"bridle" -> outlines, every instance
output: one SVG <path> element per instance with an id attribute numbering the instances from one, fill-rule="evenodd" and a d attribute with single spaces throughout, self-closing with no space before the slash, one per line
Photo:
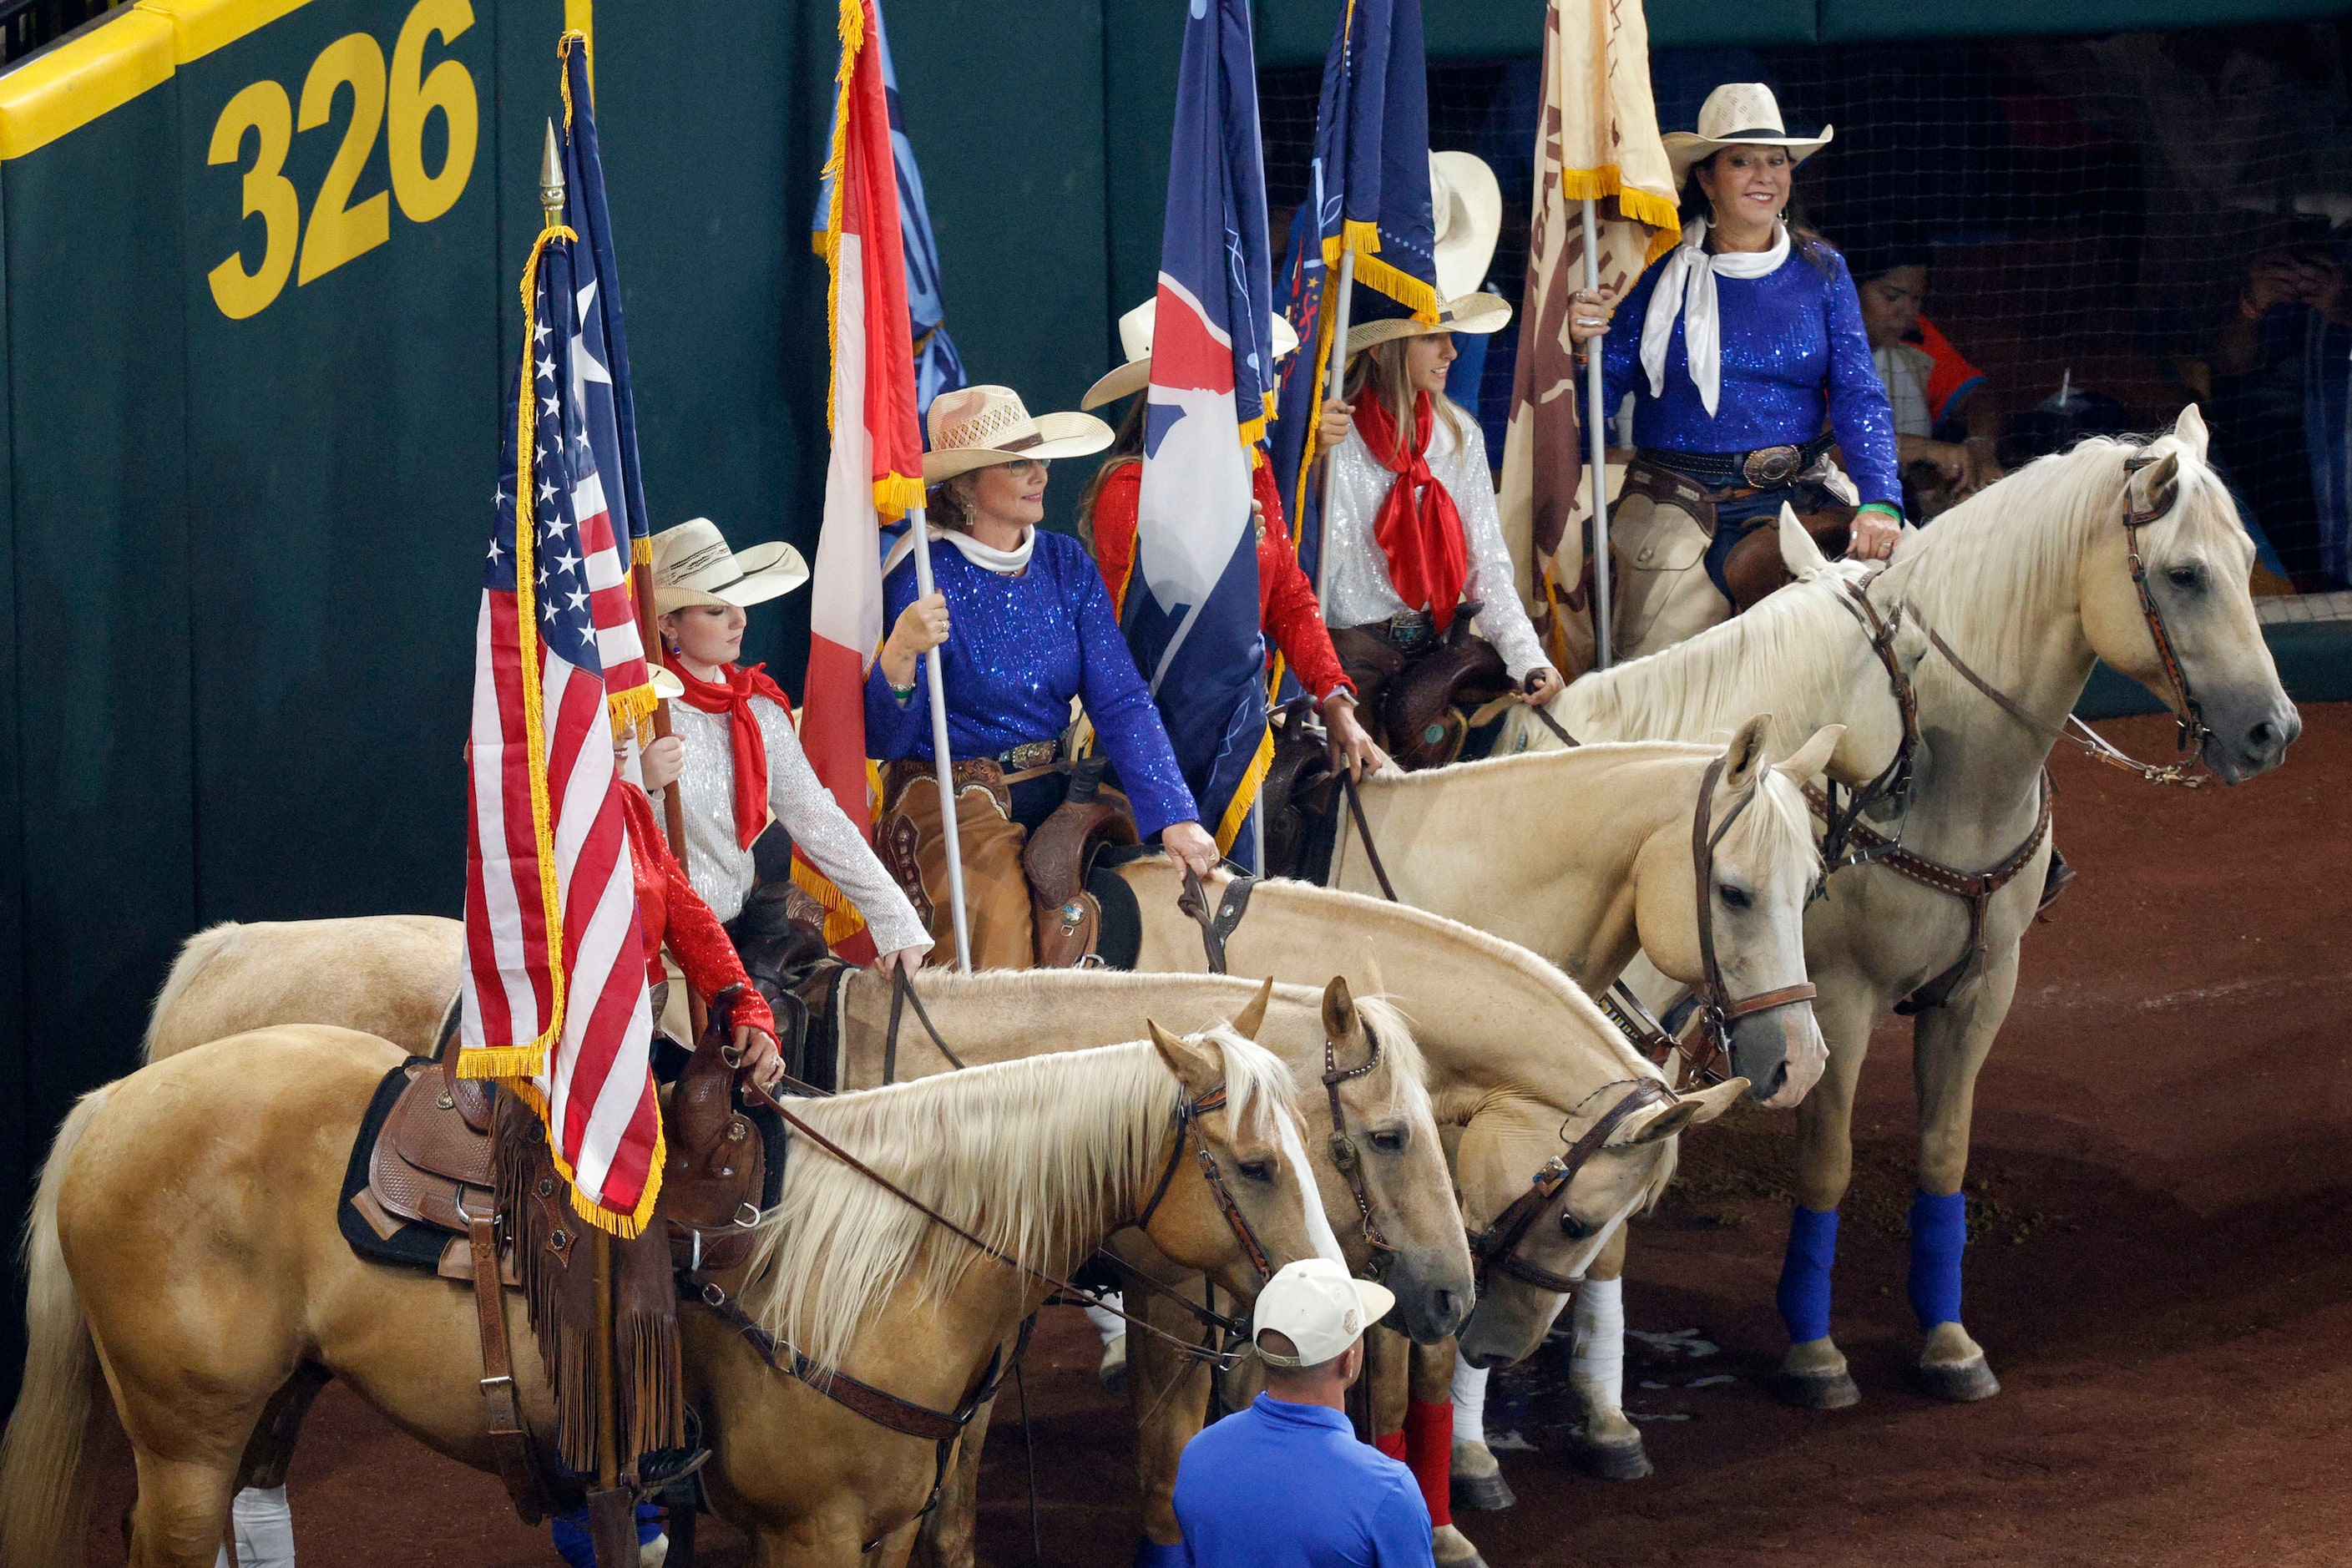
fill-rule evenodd
<path id="1" fill-rule="evenodd" d="M 1719 755 L 1711 761 L 1701 783 L 1697 806 L 1693 818 L 1693 854 L 1697 909 L 1696 927 L 1702 961 L 1702 979 L 1692 988 L 1704 1027 L 1698 1053 L 1690 1063 L 1695 1073 L 1720 1072 L 1729 1059 L 1732 1027 L 1742 1019 L 1779 1008 L 1813 1001 L 1818 990 L 1808 981 L 1735 998 L 1730 994 L 1716 950 L 1712 900 L 1714 852 L 1735 822 L 1761 794 L 1762 779 L 1734 803 L 1719 823 L 1711 823 L 1714 793 L 1728 759 Z"/>
<path id="2" fill-rule="evenodd" d="M 1226 1088 L 1221 1084 L 1192 1101 L 1179 1101 L 1172 1115 L 1175 1134 L 1171 1142 L 1170 1157 L 1148 1202 L 1129 1225 L 1146 1230 L 1170 1189 L 1188 1142 L 1193 1148 L 1201 1172 L 1215 1198 L 1222 1214 L 1262 1285 L 1275 1273 L 1266 1251 L 1229 1188 L 1220 1166 L 1199 1129 L 1198 1118 L 1227 1108 Z"/>
<path id="3" fill-rule="evenodd" d="M 1566 1294 L 1576 1289 L 1576 1281 L 1547 1270 L 1519 1256 L 1520 1244 L 1541 1214 L 1629 1117 L 1652 1104 L 1676 1101 L 1675 1093 L 1660 1079 L 1621 1080 L 1632 1086 L 1585 1132 L 1535 1173 L 1528 1189 L 1503 1209 L 1483 1233 L 1467 1234 L 1476 1282 L 1483 1295 L 1487 1271 L 1500 1272 L 1553 1292 Z M 1605 1083 L 1594 1095 L 1616 1085 Z M 1559 1135 L 1566 1141 L 1566 1121 Z"/>
<path id="4" fill-rule="evenodd" d="M 1833 778 L 1827 780 L 1822 853 L 1823 860 L 1822 882 L 1816 888 L 1816 898 L 1826 889 L 1826 877 L 1843 866 L 1861 863 L 1880 851 L 1849 851 L 1853 833 L 1864 814 L 1885 803 L 1898 817 L 1907 810 L 1921 737 L 1916 690 L 1909 676 L 1902 669 L 1895 647 L 1907 605 L 1901 602 L 1883 616 L 1864 587 L 1841 578 L 1842 595 L 1836 602 L 1860 623 L 1869 646 L 1885 668 L 1902 721 L 1903 733 L 1895 753 L 1885 769 L 1865 784 L 1849 791 L 1844 805 L 1839 803 L 1839 785 Z"/>

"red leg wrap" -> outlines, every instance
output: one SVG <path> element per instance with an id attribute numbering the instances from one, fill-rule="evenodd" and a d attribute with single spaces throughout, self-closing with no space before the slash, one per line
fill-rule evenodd
<path id="1" fill-rule="evenodd" d="M 1410 1401 L 1405 1420 L 1405 1458 L 1422 1489 L 1433 1527 L 1451 1524 L 1450 1490 L 1453 1410 L 1450 1402 L 1426 1402 Z"/>

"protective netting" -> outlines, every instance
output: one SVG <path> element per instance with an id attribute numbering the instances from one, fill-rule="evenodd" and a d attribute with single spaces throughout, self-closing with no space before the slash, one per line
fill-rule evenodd
<path id="1" fill-rule="evenodd" d="M 1799 171 L 1801 215 L 1849 256 L 1859 281 L 1892 275 L 1891 296 L 1926 295 L 1922 311 L 1958 356 L 1920 374 L 1930 441 L 1994 433 L 2002 462 L 2013 464 L 2088 432 L 2161 427 L 2192 397 L 2204 405 L 2221 464 L 2265 545 L 2265 565 L 2309 589 L 2351 581 L 2352 290 L 2340 286 L 2352 264 L 2352 26 L 2313 23 L 2178 32 L 1796 47 L 1654 50 L 1652 69 L 1662 128 L 1689 128 L 1706 92 L 1726 80 L 1771 83 L 1792 131 L 1835 125 L 1835 142 Z M 1432 144 L 1477 153 L 1496 169 L 1507 205 L 1493 284 L 1516 302 L 1523 267 L 1538 62 L 1530 58 L 1431 67 Z M 1305 191 L 1319 71 L 1287 68 L 1261 74 L 1270 196 L 1279 220 Z M 1498 454 L 1513 341 L 1496 338 L 1479 379 L 1479 412 Z M 1915 505 L 1936 506 L 1934 461 L 1910 470 Z M 1954 398 L 1963 361 L 1984 379 Z"/>

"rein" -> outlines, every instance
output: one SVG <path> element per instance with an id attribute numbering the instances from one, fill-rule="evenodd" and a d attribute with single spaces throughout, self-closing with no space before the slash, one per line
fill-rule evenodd
<path id="1" fill-rule="evenodd" d="M 1822 849 L 1824 864 L 1822 886 L 1815 893 L 1825 890 L 1827 876 L 1843 866 L 1863 863 L 1873 852 L 1848 852 L 1864 813 L 1883 802 L 1891 802 L 1897 816 L 1907 811 L 1921 737 L 1916 686 L 1901 668 L 1894 647 L 1906 606 L 1900 602 L 1891 613 L 1882 616 L 1864 587 L 1841 580 L 1843 595 L 1836 601 L 1861 624 L 1870 647 L 1885 668 L 1903 721 L 1903 734 L 1896 752 L 1885 769 L 1865 784 L 1851 792 L 1843 808 L 1838 804 L 1838 785 L 1832 778 L 1828 784 Z"/>
<path id="2" fill-rule="evenodd" d="M 1729 1062 L 1731 1028 L 1743 1018 L 1815 999 L 1818 989 L 1807 981 L 1738 998 L 1732 997 L 1722 973 L 1714 941 L 1712 898 L 1714 852 L 1741 814 L 1758 798 L 1762 780 L 1731 806 L 1719 824 L 1711 824 L 1713 794 L 1728 760 L 1725 755 L 1713 758 L 1704 776 L 1694 817 L 1692 841 L 1697 908 L 1696 926 L 1701 952 L 1703 978 L 1693 989 L 1704 1024 L 1704 1049 L 1691 1060 L 1694 1070 L 1705 1073 Z"/>
<path id="3" fill-rule="evenodd" d="M 1467 1236 L 1481 1291 L 1490 1268 L 1561 1295 L 1573 1292 L 1578 1282 L 1531 1264 L 1518 1255 L 1519 1245 L 1542 1212 L 1632 1114 L 1659 1101 L 1675 1102 L 1675 1092 L 1660 1079 L 1628 1080 L 1633 1086 L 1575 1142 L 1536 1172 L 1527 1191 L 1512 1201 L 1482 1233 Z"/>

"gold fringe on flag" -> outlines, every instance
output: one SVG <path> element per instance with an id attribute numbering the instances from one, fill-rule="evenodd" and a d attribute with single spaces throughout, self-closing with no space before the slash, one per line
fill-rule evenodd
<path id="1" fill-rule="evenodd" d="M 1225 812 L 1217 832 L 1216 841 L 1221 855 L 1229 852 L 1241 829 L 1244 825 L 1273 760 L 1274 742 L 1269 727 L 1263 731 L 1257 751 Z"/>
<path id="2" fill-rule="evenodd" d="M 1328 276 L 1337 279 L 1343 252 L 1355 251 L 1354 282 L 1373 288 L 1412 310 L 1416 320 L 1433 325 L 1439 321 L 1440 301 L 1433 284 L 1413 277 L 1380 258 L 1381 242 L 1376 223 L 1347 219 L 1340 236 L 1328 237 L 1323 241 L 1324 259 Z"/>
<path id="3" fill-rule="evenodd" d="M 828 947 L 833 947 L 866 928 L 866 921 L 846 896 L 820 872 L 795 856 L 791 864 L 791 877 L 794 884 L 822 905 L 826 911 L 823 935 Z"/>
<path id="4" fill-rule="evenodd" d="M 842 232 L 848 112 L 847 100 L 858 54 L 864 43 L 862 0 L 840 0 L 837 26 L 843 49 L 835 76 L 836 96 L 830 144 L 821 177 L 830 182 L 826 232 L 820 249 L 828 265 L 827 325 L 829 344 L 838 353 L 839 242 Z M 834 429 L 836 418 L 834 378 L 828 375 L 827 430 Z"/>
<path id="5" fill-rule="evenodd" d="M 1654 226 L 1643 262 L 1645 268 L 1679 244 L 1679 213 L 1675 204 L 1623 181 L 1620 167 L 1612 164 L 1591 170 L 1563 170 L 1560 176 L 1563 194 L 1570 202 L 1616 198 L 1619 217 Z"/>
<path id="6" fill-rule="evenodd" d="M 899 475 L 895 472 L 874 481 L 875 502 L 878 512 L 885 521 L 898 521 L 912 509 L 926 505 L 925 485 L 919 476 Z"/>

